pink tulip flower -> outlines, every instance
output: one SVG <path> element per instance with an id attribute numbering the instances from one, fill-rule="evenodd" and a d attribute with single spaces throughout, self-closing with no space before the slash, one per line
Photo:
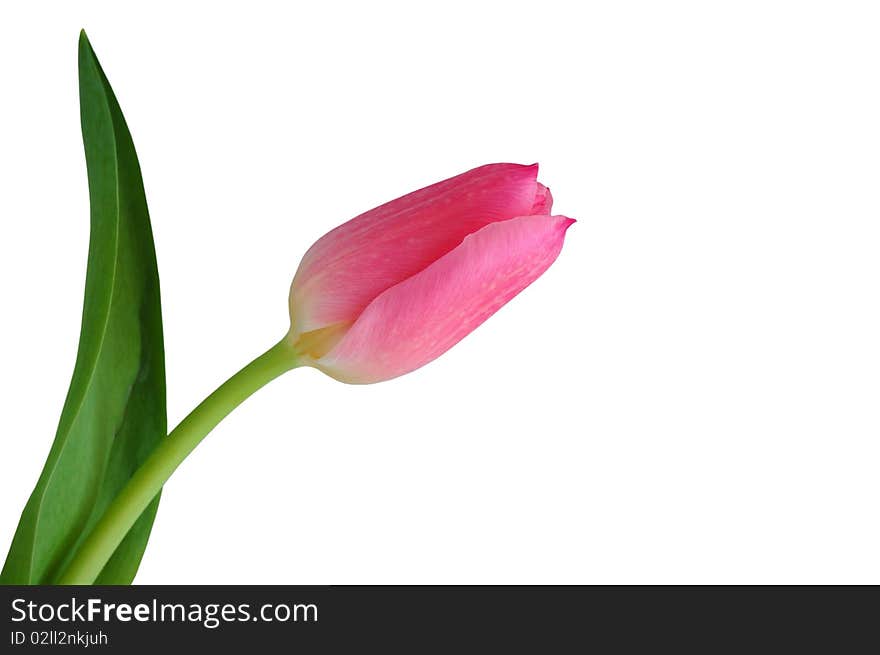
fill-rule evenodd
<path id="1" fill-rule="evenodd" d="M 536 181 L 538 165 L 488 164 L 406 195 L 356 217 L 322 236 L 306 253 L 293 280 L 290 295 L 291 329 L 289 334 L 303 362 L 347 383 L 371 383 L 393 378 L 415 370 L 444 353 L 535 280 L 553 263 L 561 249 L 566 231 L 575 220 L 550 214 L 553 199 L 548 188 Z"/>
<path id="2" fill-rule="evenodd" d="M 352 219 L 321 237 L 305 254 L 292 283 L 290 294 L 291 327 L 286 337 L 249 363 L 208 396 L 160 443 L 110 505 L 60 578 L 61 584 L 93 584 L 122 540 L 182 461 L 226 415 L 257 390 L 286 371 L 308 364 L 345 383 L 366 384 L 391 379 L 419 368 L 447 351 L 545 272 L 560 253 L 571 218 L 551 214 L 552 197 L 548 188 L 537 182 L 538 165 L 493 164 L 484 166 L 403 196 Z"/>

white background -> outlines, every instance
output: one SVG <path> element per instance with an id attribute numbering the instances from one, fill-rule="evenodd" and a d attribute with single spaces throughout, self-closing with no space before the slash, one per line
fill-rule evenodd
<path id="1" fill-rule="evenodd" d="M 0 326 L 0 547 L 4 552 L 50 446 L 76 353 L 88 238 L 88 197 L 79 128 L 76 58 L 78 30 L 85 27 L 123 106 L 140 155 L 154 228 L 163 288 L 170 423 L 175 424 L 225 377 L 281 337 L 287 327 L 287 289 L 302 253 L 322 233 L 373 205 L 492 160 L 540 163 L 559 212 L 579 219 L 549 272 L 444 357 L 411 375 L 371 387 L 347 387 L 311 370 L 296 370 L 263 390 L 213 432 L 169 482 L 138 579 L 144 583 L 880 583 L 880 414 L 880 256 L 880 24 L 875 3 L 790 2 L 543 3 L 147 3 L 77 2 L 4 4 L 1 14 L 0 184 L 2 319 Z"/>

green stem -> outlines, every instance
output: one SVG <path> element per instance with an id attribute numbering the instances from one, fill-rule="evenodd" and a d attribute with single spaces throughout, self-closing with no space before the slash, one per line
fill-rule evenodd
<path id="1" fill-rule="evenodd" d="M 189 414 L 150 455 L 112 502 L 58 580 L 58 584 L 73 585 L 92 584 L 127 533 L 175 470 L 211 430 L 248 397 L 272 380 L 298 365 L 297 356 L 287 337 L 254 360 L 220 386 Z"/>

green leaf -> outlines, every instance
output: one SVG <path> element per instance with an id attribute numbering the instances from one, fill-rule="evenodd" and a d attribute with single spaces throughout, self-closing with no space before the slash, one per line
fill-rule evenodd
<path id="1" fill-rule="evenodd" d="M 119 105 L 83 31 L 79 44 L 79 64 L 81 120 L 89 182 L 91 229 L 80 340 L 74 371 L 54 442 L 35 489 L 25 507 L 0 578 L 2 584 L 46 584 L 55 581 L 102 512 L 167 431 L 163 337 L 158 273 L 147 205 L 135 149 Z M 128 584 L 133 579 L 146 546 L 159 500 L 158 495 L 122 542 L 96 582 L 100 584 Z"/>

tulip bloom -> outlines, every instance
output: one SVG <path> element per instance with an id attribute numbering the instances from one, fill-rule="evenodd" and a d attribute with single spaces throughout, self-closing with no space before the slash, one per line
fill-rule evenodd
<path id="1" fill-rule="evenodd" d="M 291 330 L 288 336 L 304 362 L 339 380 L 351 383 L 372 383 L 400 376 L 423 366 L 453 346 L 537 278 L 553 263 L 561 249 L 566 231 L 573 219 L 551 215 L 552 197 L 548 188 L 536 181 L 538 165 L 489 164 L 416 191 L 360 215 L 321 237 L 305 254 L 293 281 L 290 293 Z"/>
<path id="2" fill-rule="evenodd" d="M 551 215 L 551 191 L 536 181 L 537 166 L 493 163 L 414 192 L 358 216 L 321 237 L 306 253 L 293 280 L 290 295 L 291 327 L 285 338 L 239 371 L 204 400 L 159 445 L 113 501 L 60 580 L 62 584 L 91 584 L 123 538 L 178 465 L 228 413 L 261 387 L 288 370 L 310 364 L 344 383 L 372 383 L 399 376 L 425 365 L 453 346 L 542 274 L 558 256 L 571 218 Z"/>

